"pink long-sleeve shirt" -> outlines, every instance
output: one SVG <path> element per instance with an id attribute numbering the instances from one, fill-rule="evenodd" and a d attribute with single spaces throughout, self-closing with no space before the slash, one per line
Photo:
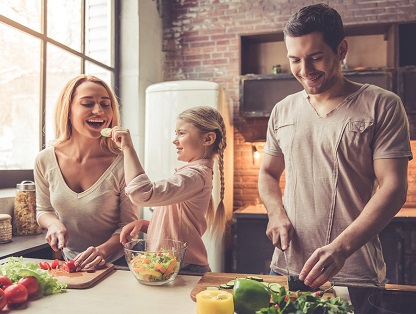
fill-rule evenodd
<path id="1" fill-rule="evenodd" d="M 185 257 L 184 264 L 194 264 L 204 266 L 208 266 L 208 261 L 207 252 L 202 237 L 207 228 L 207 222 L 205 216 L 208 209 L 210 199 L 212 194 L 213 168 L 214 161 L 210 159 L 203 159 L 191 162 L 176 170 L 173 176 L 167 179 L 155 182 L 151 182 L 146 174 L 142 174 L 133 179 L 127 186 L 125 190 L 133 203 L 143 206 L 157 206 L 153 214 L 148 228 L 147 237 L 154 243 L 164 239 L 172 239 L 187 242 L 188 248 Z"/>

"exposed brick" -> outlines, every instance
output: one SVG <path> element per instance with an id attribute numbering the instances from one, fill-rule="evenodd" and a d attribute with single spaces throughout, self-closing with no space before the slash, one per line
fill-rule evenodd
<path id="1" fill-rule="evenodd" d="M 215 43 L 218 45 L 229 45 L 230 43 L 230 41 L 228 40 L 220 40 Z"/>
<path id="2" fill-rule="evenodd" d="M 183 36 L 184 42 L 190 43 L 195 42 L 204 42 L 209 40 L 210 39 L 209 36 Z"/>
<path id="3" fill-rule="evenodd" d="M 211 55 L 209 54 L 200 54 L 196 55 L 187 55 L 185 56 L 185 60 L 189 61 L 192 60 L 202 60 L 211 58 Z"/>
<path id="4" fill-rule="evenodd" d="M 200 42 L 188 43 L 190 48 L 205 47 L 213 46 L 212 45 L 213 43 L 209 41 L 204 41 L 206 42 Z"/>

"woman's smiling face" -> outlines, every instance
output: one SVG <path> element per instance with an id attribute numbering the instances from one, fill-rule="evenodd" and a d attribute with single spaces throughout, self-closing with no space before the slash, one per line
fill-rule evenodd
<path id="1" fill-rule="evenodd" d="M 91 82 L 84 82 L 77 87 L 70 108 L 70 119 L 72 126 L 72 135 L 78 133 L 88 137 L 99 138 L 101 129 L 109 125 L 113 117 L 113 112 L 109 95 L 106 89 L 102 85 Z"/>

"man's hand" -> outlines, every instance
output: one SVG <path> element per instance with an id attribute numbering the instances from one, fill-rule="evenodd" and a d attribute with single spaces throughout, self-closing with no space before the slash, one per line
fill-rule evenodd
<path id="1" fill-rule="evenodd" d="M 286 250 L 292 238 L 294 230 L 293 226 L 290 221 L 286 214 L 278 214 L 280 215 L 271 214 L 269 217 L 269 221 L 267 226 L 266 233 L 267 237 L 271 240 L 274 246 L 282 250 Z"/>
<path id="2" fill-rule="evenodd" d="M 299 279 L 304 281 L 305 284 L 313 288 L 318 288 L 335 276 L 342 268 L 344 266 L 346 258 L 345 254 L 340 250 L 334 247 L 335 246 L 330 244 L 317 249 L 314 252 L 306 262 L 301 271 L 299 275 Z"/>

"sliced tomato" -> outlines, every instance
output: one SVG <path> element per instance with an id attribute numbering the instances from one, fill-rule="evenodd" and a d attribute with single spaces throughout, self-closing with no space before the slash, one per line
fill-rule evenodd
<path id="1" fill-rule="evenodd" d="M 52 262 L 51 267 L 53 269 L 59 269 L 60 267 L 60 261 L 57 259 L 56 259 Z"/>
<path id="2" fill-rule="evenodd" d="M 65 271 L 70 272 L 68 273 L 76 272 L 76 266 L 74 260 L 69 260 L 68 262 L 64 262 L 62 265 L 62 269 Z"/>
<path id="3" fill-rule="evenodd" d="M 51 265 L 47 262 L 39 262 L 39 265 L 41 269 L 46 270 L 51 270 Z"/>

